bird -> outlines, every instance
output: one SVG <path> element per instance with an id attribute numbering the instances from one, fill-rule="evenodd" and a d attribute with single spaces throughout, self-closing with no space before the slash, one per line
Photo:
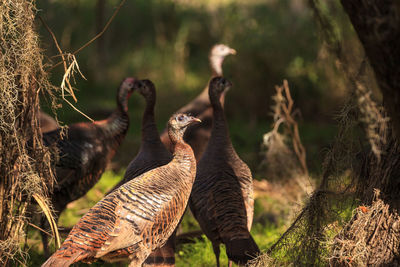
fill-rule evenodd
<path id="1" fill-rule="evenodd" d="M 239 264 L 245 264 L 261 252 L 250 233 L 253 217 L 254 201 L 253 194 L 252 175 L 250 170 L 237 154 L 230 140 L 228 127 L 223 108 L 219 97 L 232 86 L 231 82 L 222 77 L 215 77 L 209 83 L 209 96 L 213 111 L 213 123 L 211 137 L 204 153 L 197 166 L 197 172 L 189 202 L 189 206 L 205 235 L 211 240 L 216 258 L 217 266 L 219 266 L 220 243 L 225 244 L 230 267 L 233 262 Z"/>
<path id="2" fill-rule="evenodd" d="M 172 155 L 161 142 L 159 133 L 156 126 L 154 114 L 154 109 L 156 101 L 156 89 L 154 84 L 149 80 L 137 80 L 134 84 L 134 89 L 138 92 L 145 98 L 146 104 L 145 110 L 142 118 L 141 143 L 139 151 L 135 158 L 130 162 L 126 170 L 124 177 L 111 191 L 113 191 L 127 182 L 150 170 L 164 165 L 168 163 L 172 160 Z M 146 261 L 147 266 L 154 265 L 159 266 L 162 262 L 163 266 L 174 266 L 175 258 L 175 231 L 168 240 L 166 244 L 150 254 Z"/>
<path id="3" fill-rule="evenodd" d="M 58 129 L 43 134 L 43 139 L 44 143 L 47 147 L 56 146 L 58 153 L 54 158 L 55 172 L 56 181 L 53 190 L 50 194 L 50 200 L 55 212 L 57 220 L 62 211 L 66 208 L 67 204 L 85 195 L 98 181 L 116 152 L 123 140 L 128 130 L 129 125 L 128 106 L 128 99 L 133 91 L 133 85 L 136 78 L 128 77 L 123 80 L 118 88 L 116 101 L 117 103 L 117 108 L 107 119 L 98 121 L 76 123 L 69 126 L 65 134 L 61 139 L 60 135 L 62 130 Z M 42 232 L 42 237 L 45 255 L 49 255 L 47 235 Z M 46 219 L 42 215 L 41 223 L 42 229 L 48 229 L 48 224 Z"/>
<path id="4" fill-rule="evenodd" d="M 212 110 L 208 95 L 208 82 L 207 85 L 199 95 L 189 103 L 178 110 L 177 112 L 184 113 L 188 113 L 201 119 L 202 123 L 190 127 L 186 132 L 184 139 L 191 146 L 194 151 L 197 161 L 200 159 L 206 147 L 211 134 L 212 114 Z M 209 61 L 212 73 L 211 75 L 211 79 L 215 77 L 223 75 L 222 65 L 226 56 L 236 54 L 236 50 L 224 44 L 217 44 L 212 47 L 209 56 Z M 166 129 L 161 135 L 161 140 L 167 148 L 171 147 Z M 225 92 L 221 96 L 221 100 L 222 106 L 224 102 Z"/>
<path id="5" fill-rule="evenodd" d="M 156 101 L 156 92 L 155 85 L 149 80 L 136 80 L 133 85 L 134 89 L 138 92 L 145 98 L 146 104 L 145 110 L 142 117 L 141 139 L 141 143 L 139 151 L 135 157 L 129 164 L 125 172 L 124 177 L 114 188 L 112 191 L 127 182 L 147 171 L 166 164 L 172 160 L 172 155 L 161 142 L 159 133 L 156 124 L 154 114 L 154 109 Z"/>
<path id="6" fill-rule="evenodd" d="M 58 266 L 68 266 L 76 262 L 81 261 L 90 263 L 98 259 L 113 262 L 124 260 L 130 260 L 129 266 L 140 266 L 151 252 L 163 245 L 174 230 L 183 214 L 187 204 L 196 173 L 196 163 L 192 148 L 182 139 L 187 126 L 201 121 L 197 118 L 184 114 L 175 114 L 168 120 L 168 133 L 174 146 L 173 159 L 167 164 L 146 172 L 119 187 L 101 200 L 85 214 L 73 228 L 67 238 L 56 252 L 44 263 L 41 267 Z"/>

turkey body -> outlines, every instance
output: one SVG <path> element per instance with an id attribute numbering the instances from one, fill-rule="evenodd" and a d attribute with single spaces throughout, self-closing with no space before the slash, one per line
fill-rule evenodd
<path id="1" fill-rule="evenodd" d="M 197 161 L 200 159 L 206 147 L 211 135 L 213 112 L 208 95 L 208 84 L 199 95 L 189 103 L 178 110 L 177 113 L 186 113 L 201 119 L 202 123 L 200 124 L 194 125 L 188 129 L 185 134 L 184 139 L 192 148 L 194 152 Z M 209 56 L 209 61 L 212 72 L 211 79 L 215 77 L 223 75 L 222 65 L 226 56 L 236 54 L 235 50 L 223 44 L 217 44 L 212 47 Z M 161 136 L 161 140 L 167 148 L 171 149 L 171 145 L 168 136 L 167 131 L 164 131 Z M 221 93 L 220 100 L 223 106 L 225 93 Z"/>
<path id="2" fill-rule="evenodd" d="M 101 200 L 76 224 L 63 244 L 42 266 L 68 266 L 77 261 L 91 262 L 100 258 L 109 262 L 128 260 L 132 263 L 128 266 L 140 266 L 151 252 L 165 243 L 176 227 L 185 209 L 193 183 L 196 171 L 196 164 L 192 149 L 183 140 L 183 134 L 187 126 L 199 120 L 190 116 L 179 114 L 173 116 L 169 122 L 169 135 L 175 145 L 173 159 L 169 164 L 151 170 L 122 185 Z"/>
<path id="3" fill-rule="evenodd" d="M 199 223 L 203 231 L 212 242 L 217 262 L 217 266 L 219 266 L 219 244 L 225 243 L 228 259 L 240 264 L 245 264 L 249 260 L 253 258 L 260 252 L 250 233 L 253 217 L 253 211 L 254 203 L 251 171 L 245 163 L 238 156 L 230 141 L 228 129 L 222 106 L 219 100 L 220 95 L 231 86 L 230 82 L 222 78 L 218 77 L 211 80 L 209 92 L 212 105 L 214 118 L 211 137 L 205 152 L 199 162 L 195 181 L 190 198 L 189 205 L 193 214 Z"/>
<path id="4" fill-rule="evenodd" d="M 117 134 L 108 132 L 109 125 L 109 121 L 90 123 L 92 124 L 79 123 L 69 126 L 63 139 L 59 139 L 61 129 L 59 129 L 44 135 L 45 146 L 53 145 L 55 141 L 59 152 L 56 167 L 56 172 L 57 182 L 51 195 L 52 202 L 57 212 L 61 213 L 65 208 L 67 204 L 83 196 L 95 185 L 108 164 L 111 160 L 124 137 L 128 126 L 128 118 L 119 118 L 117 122 L 112 123 L 120 123 L 121 131 Z"/>
<path id="5" fill-rule="evenodd" d="M 56 183 L 50 196 L 57 218 L 69 203 L 85 195 L 97 182 L 111 160 L 126 135 L 129 125 L 129 118 L 127 113 L 128 107 L 128 99 L 133 89 L 134 78 L 126 78 L 121 84 L 118 90 L 117 99 L 117 109 L 106 120 L 84 123 L 78 123 L 70 125 L 66 131 L 65 136 L 60 137 L 61 129 L 57 129 L 43 134 L 43 141 L 46 146 L 57 146 L 58 154 L 55 159 L 55 169 Z M 42 233 L 45 253 L 48 253 L 47 242 L 47 236 Z M 41 223 L 43 227 L 47 228 L 45 219 L 43 218 Z"/>

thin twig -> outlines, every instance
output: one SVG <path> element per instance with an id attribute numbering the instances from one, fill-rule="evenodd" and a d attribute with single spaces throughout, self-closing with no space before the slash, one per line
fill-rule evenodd
<path id="1" fill-rule="evenodd" d="M 116 16 L 121 8 L 124 4 L 126 1 L 127 0 L 122 0 L 118 7 L 116 9 L 113 14 L 104 27 L 103 30 L 90 40 L 78 49 L 71 54 L 74 55 L 75 55 L 88 46 L 97 39 L 102 36 Z M 64 62 L 61 61 L 56 64 L 52 66 L 49 70 L 50 71 L 58 66 Z"/>
<path id="2" fill-rule="evenodd" d="M 77 99 L 74 94 L 72 85 L 70 84 L 69 77 L 72 76 L 73 78 L 73 73 L 76 72 L 75 67 L 80 75 L 85 79 L 86 79 L 80 70 L 79 66 L 74 55 L 68 54 L 64 54 L 60 46 L 54 33 L 40 15 L 39 18 L 45 27 L 52 37 L 61 57 L 62 57 L 62 62 L 64 66 L 64 74 L 63 79 L 61 85 L 61 89 L 62 99 L 68 104 L 76 111 L 88 119 L 92 122 L 94 121 L 94 120 L 74 106 L 71 102 L 66 99 L 65 96 L 64 90 L 67 90 L 70 95 L 71 95 L 75 102 L 77 102 Z M 65 57 L 63 56 L 68 56 L 68 59 L 72 58 L 72 62 L 67 68 L 67 61 Z M 66 82 L 67 86 L 64 86 Z"/>
<path id="3" fill-rule="evenodd" d="M 46 234 L 51 237 L 53 237 L 51 234 L 38 226 L 35 225 L 29 222 L 28 223 L 29 225 L 42 232 Z"/>
<path id="4" fill-rule="evenodd" d="M 20 265 L 21 263 L 21 266 L 27 267 L 27 265 L 19 260 L 18 258 L 14 258 L 14 260 L 16 260 Z M 7 266 L 7 265 L 8 264 L 4 265 Z"/>
<path id="5" fill-rule="evenodd" d="M 45 27 L 52 37 L 60 56 L 62 57 L 62 61 L 59 63 L 63 63 L 64 68 L 64 72 L 66 73 L 68 68 L 67 69 L 67 65 L 63 52 L 60 47 L 56 37 L 54 33 L 43 19 L 41 16 L 38 16 L 42 23 Z M 77 100 L 73 92 L 73 90 L 72 89 L 70 93 L 73 98 L 76 103 L 77 101 Z M 70 85 L 68 79 L 67 81 L 68 85 L 71 89 L 73 87 Z"/>
<path id="6" fill-rule="evenodd" d="M 306 162 L 306 151 L 301 141 L 298 126 L 298 124 L 294 118 L 294 114 L 298 113 L 298 110 L 293 111 L 294 103 L 292 98 L 287 80 L 284 80 L 282 86 L 276 86 L 276 97 L 275 95 L 276 106 L 274 114 L 274 121 L 273 132 L 277 132 L 279 127 L 282 122 L 287 122 L 283 125 L 288 132 L 291 137 L 293 149 L 300 164 L 303 172 L 308 177 L 308 170 Z"/>

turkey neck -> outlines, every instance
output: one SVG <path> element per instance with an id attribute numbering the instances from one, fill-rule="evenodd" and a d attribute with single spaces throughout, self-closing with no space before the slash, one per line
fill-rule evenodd
<path id="1" fill-rule="evenodd" d="M 144 111 L 142 119 L 142 145 L 145 143 L 161 143 L 157 127 L 156 126 L 154 113 L 155 101 L 156 96 L 154 91 L 150 96 L 145 97 L 146 103 L 145 111 Z"/>
<path id="2" fill-rule="evenodd" d="M 173 161 L 175 161 L 179 163 L 183 163 L 187 166 L 190 167 L 190 170 L 195 172 L 196 165 L 195 162 L 196 162 L 192 148 L 183 140 L 183 132 L 181 133 L 176 133 L 171 129 L 170 128 L 168 132 L 172 143 L 174 147 L 173 156 Z"/>
<path id="3" fill-rule="evenodd" d="M 223 65 L 224 57 L 218 56 L 210 56 L 209 60 L 210 62 L 210 66 L 212 70 L 212 78 L 219 76 L 223 76 L 222 63 Z"/>
<path id="4" fill-rule="evenodd" d="M 212 71 L 211 79 L 210 80 L 218 76 L 223 76 L 223 72 L 222 65 L 224 61 L 225 58 L 220 56 L 210 56 L 210 64 Z M 224 103 L 226 91 L 225 89 L 221 94 L 220 99 L 222 106 L 224 106 Z M 208 93 L 209 90 L 208 85 L 205 90 L 204 90 L 202 94 L 204 93 L 206 98 L 208 99 L 209 98 L 209 94 Z"/>
<path id="5" fill-rule="evenodd" d="M 236 153 L 233 147 L 230 139 L 228 127 L 225 116 L 223 107 L 221 103 L 224 99 L 224 97 L 226 90 L 220 94 L 210 91 L 210 99 L 211 105 L 213 109 L 213 124 L 212 129 L 211 136 L 208 147 L 214 151 L 218 151 L 219 154 L 223 150 L 224 155 L 228 157 L 236 155 Z"/>
<path id="6" fill-rule="evenodd" d="M 120 144 L 126 133 L 128 129 L 129 125 L 129 117 L 127 112 L 128 110 L 128 102 L 129 94 L 128 90 L 119 90 L 117 97 L 117 108 L 106 121 L 106 124 L 104 125 L 106 138 L 111 138 L 115 139 Z"/>

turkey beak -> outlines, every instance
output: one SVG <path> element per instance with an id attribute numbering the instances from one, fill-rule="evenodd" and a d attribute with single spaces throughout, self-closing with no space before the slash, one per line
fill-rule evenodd
<path id="1" fill-rule="evenodd" d="M 195 117 L 192 117 L 191 120 L 190 124 L 197 123 L 201 123 L 201 120 Z"/>
<path id="2" fill-rule="evenodd" d="M 237 51 L 236 50 L 231 48 L 230 50 L 230 54 L 235 55 L 237 54 Z"/>

